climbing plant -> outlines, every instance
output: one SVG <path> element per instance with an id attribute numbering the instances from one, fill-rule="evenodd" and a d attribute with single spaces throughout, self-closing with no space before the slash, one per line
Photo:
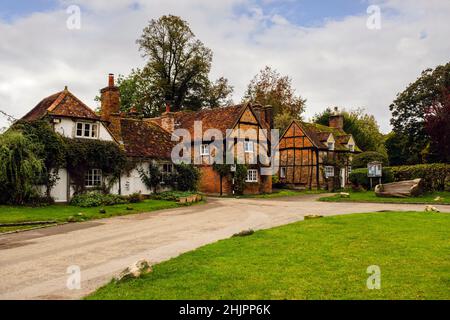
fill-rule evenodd
<path id="1" fill-rule="evenodd" d="M 124 151 L 113 142 L 96 140 L 80 139 L 73 139 L 65 138 L 67 169 L 75 186 L 75 194 L 85 192 L 85 176 L 88 169 L 100 169 L 103 176 L 108 176 L 109 179 L 102 184 L 101 189 L 107 193 L 114 183 L 119 177 L 122 171 L 127 169 L 129 164 Z"/>

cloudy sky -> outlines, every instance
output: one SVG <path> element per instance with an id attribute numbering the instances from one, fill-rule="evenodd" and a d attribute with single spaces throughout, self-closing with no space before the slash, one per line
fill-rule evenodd
<path id="1" fill-rule="evenodd" d="M 100 88 L 106 86 L 107 73 L 126 74 L 134 67 L 142 66 L 144 61 L 140 56 L 135 42 L 150 19 L 166 14 L 176 14 L 188 21 L 197 37 L 214 51 L 212 78 L 226 76 L 235 88 L 234 99 L 238 103 L 250 79 L 265 65 L 269 65 L 292 78 L 297 92 L 307 99 L 306 119 L 327 107 L 336 105 L 349 109 L 362 107 L 376 116 L 383 131 L 388 133 L 390 115 L 388 107 L 397 94 L 418 77 L 422 70 L 448 62 L 450 57 L 450 22 L 450 0 L 224 0 L 220 1 L 198 0 L 1 0 L 0 8 L 0 109 L 16 117 L 21 117 L 44 97 L 61 90 L 67 85 L 71 91 L 93 108 L 97 106 L 93 100 Z M 81 25 L 79 29 L 68 29 L 66 21 L 72 17 L 66 10 L 73 5 L 79 6 L 81 13 Z M 367 28 L 367 22 L 373 22 L 373 11 L 367 12 L 370 5 L 377 5 L 381 11 L 381 28 Z M 5 118 L 0 115 L 0 128 L 6 124 Z"/>

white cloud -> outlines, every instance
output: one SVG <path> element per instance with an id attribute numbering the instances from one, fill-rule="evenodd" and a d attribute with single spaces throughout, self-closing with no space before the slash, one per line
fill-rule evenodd
<path id="1" fill-rule="evenodd" d="M 9 23 L 0 21 L 0 33 L 2 37 L 0 44 L 0 108 L 19 118 L 44 97 L 62 89 L 64 85 L 91 106 L 96 107 L 93 99 L 100 88 L 106 84 L 106 76 L 109 72 L 127 74 L 131 68 L 144 64 L 135 43 L 147 21 L 169 13 L 181 16 L 188 21 L 196 34 L 214 53 L 212 77 L 226 76 L 235 87 L 235 100 L 239 101 L 250 79 L 266 64 L 278 69 L 281 73 L 290 75 L 298 92 L 307 99 L 307 118 L 329 106 L 340 105 L 348 108 L 363 107 L 376 116 L 384 131 L 388 131 L 390 114 L 388 108 L 397 93 L 402 90 L 420 74 L 421 70 L 448 62 L 450 47 L 447 37 L 450 32 L 450 26 L 447 21 L 450 11 L 450 3 L 443 1 L 423 1 L 387 0 L 382 2 L 382 29 L 378 31 L 366 29 L 366 13 L 336 21 L 328 21 L 324 26 L 306 28 L 289 23 L 282 15 L 269 15 L 253 1 L 237 0 L 219 1 L 197 0 L 187 1 L 77 0 L 61 0 L 61 9 L 49 12 L 34 14 Z M 82 30 L 67 30 L 66 25 L 67 14 L 64 9 L 71 4 L 82 5 Z M 246 7 L 245 13 L 236 11 L 235 6 Z"/>

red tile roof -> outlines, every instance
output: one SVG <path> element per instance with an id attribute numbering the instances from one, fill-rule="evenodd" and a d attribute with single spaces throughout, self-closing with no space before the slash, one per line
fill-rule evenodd
<path id="1" fill-rule="evenodd" d="M 23 120 L 32 121 L 41 119 L 47 115 L 54 116 L 61 116 L 77 118 L 99 120 L 100 118 L 97 114 L 80 100 L 67 90 L 64 90 L 45 98 L 40 102 L 29 112 L 22 118 Z"/>
<path id="2" fill-rule="evenodd" d="M 171 134 L 156 124 L 138 119 L 124 118 L 120 118 L 120 126 L 121 136 L 118 140 L 123 141 L 125 149 L 127 155 L 131 157 L 161 159 L 170 159 L 172 150 L 176 143 L 171 141 Z"/>

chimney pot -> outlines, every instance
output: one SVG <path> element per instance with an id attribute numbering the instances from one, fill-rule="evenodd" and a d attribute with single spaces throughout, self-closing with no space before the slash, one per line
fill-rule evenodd
<path id="1" fill-rule="evenodd" d="M 166 108 L 165 113 L 170 113 L 171 109 L 170 101 L 166 101 Z"/>
<path id="2" fill-rule="evenodd" d="M 110 73 L 108 77 L 108 85 L 109 87 L 113 87 L 115 86 L 114 79 L 114 74 Z"/>

